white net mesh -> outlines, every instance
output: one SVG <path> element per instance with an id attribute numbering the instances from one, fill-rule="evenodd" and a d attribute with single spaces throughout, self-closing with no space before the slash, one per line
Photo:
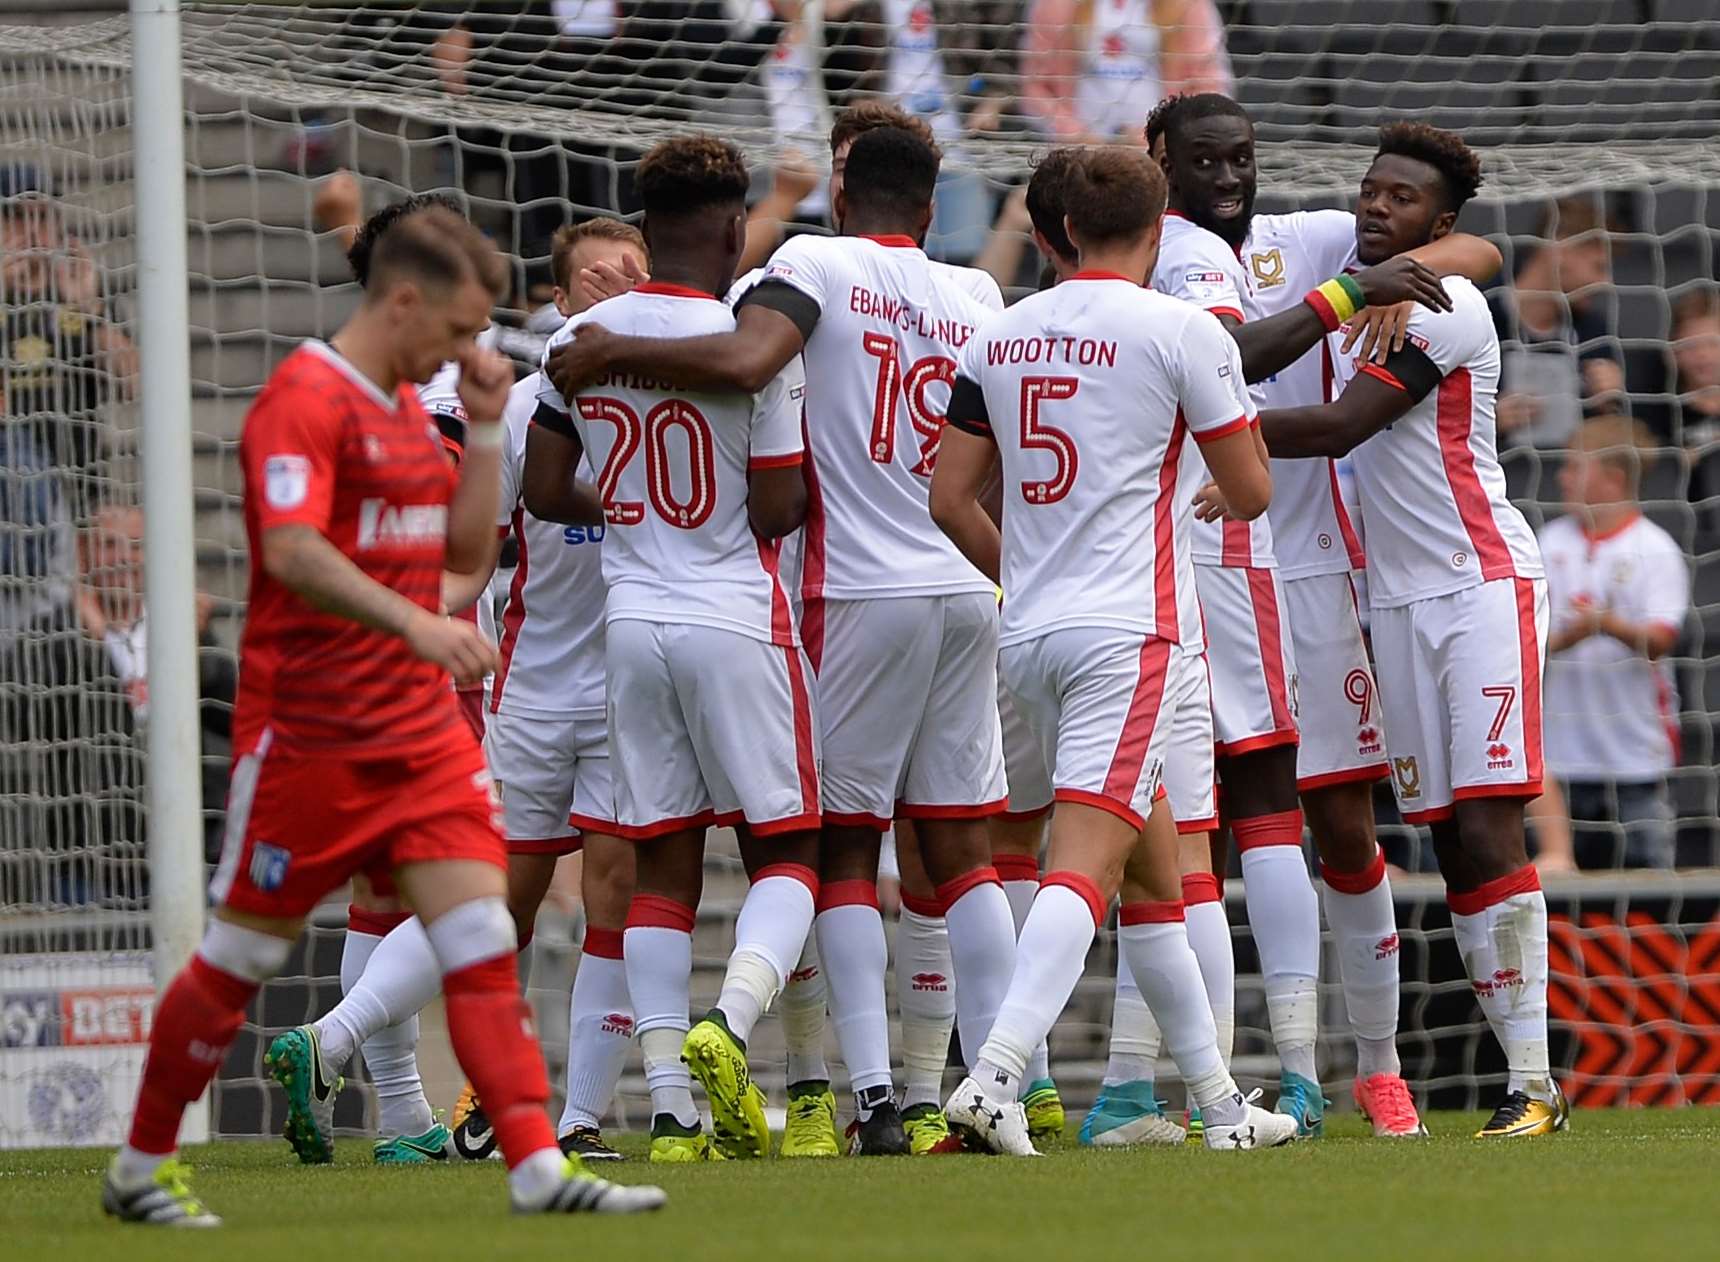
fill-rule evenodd
<path id="1" fill-rule="evenodd" d="M 1720 218 L 1720 4 L 1709 0 L 1296 0 L 1189 5 L 1194 31 L 1151 29 L 1147 3 L 869 0 L 768 6 L 747 0 L 459 0 L 419 4 L 187 4 L 187 160 L 199 586 L 210 598 L 203 685 L 210 836 L 219 828 L 233 659 L 246 575 L 234 447 L 245 410 L 275 364 L 304 337 L 331 334 L 357 299 L 333 225 L 409 192 L 452 190 L 518 263 L 510 308 L 497 313 L 522 361 L 535 355 L 526 314 L 545 297 L 549 235 L 561 222 L 635 209 L 630 171 L 644 145 L 695 125 L 735 138 L 756 162 L 761 194 L 788 148 L 821 163 L 831 111 L 865 94 L 893 95 L 931 118 L 949 153 L 933 250 L 971 261 L 1034 154 L 1071 129 L 1133 128 L 1165 85 L 1228 82 L 1256 116 L 1263 143 L 1262 209 L 1339 204 L 1350 196 L 1379 120 L 1406 116 L 1462 128 L 1483 149 L 1488 183 L 1463 225 L 1498 240 L 1515 272 L 1568 232 L 1548 219 L 1552 199 L 1580 192 L 1561 222 L 1594 222 L 1607 233 L 1603 274 L 1587 289 L 1554 295 L 1556 338 L 1506 331 L 1550 358 L 1506 385 L 1536 401 L 1506 456 L 1513 492 L 1537 524 L 1560 509 L 1556 477 L 1573 418 L 1603 406 L 1627 409 L 1654 433 L 1644 508 L 1684 549 L 1694 573 L 1693 613 L 1674 656 L 1683 757 L 1671 774 L 1672 840 L 1685 866 L 1720 862 L 1712 723 L 1720 712 L 1719 374 L 1695 293 L 1714 282 Z M 0 29 L 0 180 L 5 223 L 0 520 L 0 942 L 0 1144 L 109 1139 L 129 1103 L 129 1084 L 73 1064 L 134 1065 L 147 1014 L 144 922 L 141 714 L 128 663 L 142 661 L 125 593 L 135 518 L 99 510 L 140 501 L 124 350 L 133 286 L 128 25 L 123 14 L 74 13 Z M 1715 890 L 1695 878 L 1594 878 L 1553 901 L 1571 919 L 1555 1053 L 1606 1091 L 1653 1101 L 1720 1092 L 1695 1050 L 1720 1027 Z M 1458 967 L 1436 884 L 1403 886 L 1406 1069 L 1443 1104 L 1474 1104 L 1500 1079 Z M 263 1036 L 312 1017 L 336 999 L 342 903 L 330 903 L 255 1013 L 217 1088 L 216 1131 L 250 1135 L 278 1125 L 259 1065 Z M 1108 939 L 1053 1041 L 1057 1072 L 1078 1105 L 1096 1081 L 1109 1011 Z M 718 843 L 698 947 L 697 1001 L 710 998 L 741 888 L 731 846 Z M 1276 1074 L 1239 902 L 1239 1068 L 1252 1080 Z M 552 1068 L 560 1064 L 571 951 L 543 932 L 534 982 Z M 1578 825 L 1594 863 L 1623 860 L 1634 833 L 1606 821 Z M 1381 808 L 1394 862 L 1431 872 L 1423 842 Z M 1323 990 L 1334 1098 L 1346 1072 L 1341 999 Z M 772 1022 L 756 1043 L 766 1085 L 780 1086 L 780 1039 Z M 458 1083 L 435 1036 L 425 1058 L 440 1104 Z M 1666 993 L 1642 954 L 1618 949 L 1622 925 L 1684 986 Z M 1594 351 L 1618 367 L 1599 390 L 1585 384 Z M 1031 249 L 1018 253 L 1004 281 L 1032 284 Z M 365 1094 L 350 1094 L 340 1124 L 366 1125 Z M 620 1106 L 638 1120 L 642 1084 L 630 1076 Z M 799 204 L 809 223 L 822 214 L 816 190 Z M 80 554 L 77 529 L 103 523 Z"/>

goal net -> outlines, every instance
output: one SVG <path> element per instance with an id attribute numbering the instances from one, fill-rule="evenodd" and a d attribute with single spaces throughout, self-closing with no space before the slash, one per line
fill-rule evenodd
<path id="1" fill-rule="evenodd" d="M 1147 3 L 1123 0 L 439 0 L 435 3 L 191 3 L 184 4 L 188 235 L 206 820 L 211 858 L 219 835 L 237 638 L 247 575 L 235 453 L 242 416 L 273 366 L 303 338 L 330 334 L 357 303 L 336 226 L 408 192 L 451 191 L 515 262 L 514 292 L 497 315 L 507 349 L 529 364 L 543 341 L 549 238 L 562 222 L 636 210 L 632 169 L 654 140 L 697 127 L 734 139 L 754 162 L 757 196 L 821 231 L 832 113 L 870 95 L 895 99 L 930 119 L 947 152 L 931 251 L 970 263 L 993 245 L 1007 290 L 1025 293 L 1038 270 L 1008 204 L 1035 156 L 1059 139 L 1133 133 L 1159 93 L 1174 86 L 1225 87 L 1250 107 L 1261 136 L 1261 209 L 1346 205 L 1382 120 L 1411 117 L 1458 129 L 1482 149 L 1488 182 L 1462 223 L 1501 245 L 1508 270 L 1552 290 L 1507 332 L 1507 389 L 1519 397 L 1505 457 L 1513 494 L 1537 527 L 1562 511 L 1559 469 L 1583 415 L 1621 411 L 1647 426 L 1643 508 L 1682 548 L 1692 580 L 1691 611 L 1665 676 L 1680 756 L 1667 777 L 1670 824 L 1578 823 L 1579 856 L 1604 870 L 1547 883 L 1554 924 L 1555 1055 L 1581 1103 L 1720 1098 L 1720 1066 L 1702 1049 L 1720 1038 L 1720 879 L 1607 872 L 1655 836 L 1688 868 L 1720 865 L 1713 731 L 1720 704 L 1720 319 L 1712 300 L 1720 217 L 1720 4 L 1713 0 L 1226 0 L 1187 5 L 1186 27 L 1160 30 Z M 147 721 L 138 511 L 150 507 L 135 455 L 133 127 L 162 123 L 133 117 L 127 17 L 95 1 L 0 23 L 0 745 L 0 1145 L 112 1142 L 128 1108 L 152 1009 L 142 734 Z M 1504 1077 L 1457 957 L 1436 876 L 1400 880 L 1405 1071 L 1435 1105 L 1475 1107 Z M 216 1134 L 266 1134 L 282 1119 L 260 1064 L 266 1040 L 336 1000 L 344 898 L 322 907 L 287 972 L 260 997 L 213 1093 Z M 1081 988 L 1052 1039 L 1055 1070 L 1074 1106 L 1089 1100 L 1103 1062 L 1114 945 L 1102 935 Z M 550 916 L 531 985 L 552 1070 L 560 1064 L 578 917 Z M 716 842 L 700 925 L 695 1000 L 712 997 L 743 885 L 731 842 Z M 1238 1070 L 1252 1082 L 1277 1077 L 1244 911 L 1233 894 L 1239 968 Z M 1352 1070 L 1334 959 L 1323 969 L 1323 1078 L 1338 1099 Z M 1383 797 L 1380 816 L 1391 859 L 1413 874 L 1433 872 L 1425 837 L 1401 826 Z M 422 1055 L 439 1105 L 459 1086 L 444 1042 L 428 1034 Z M 780 1037 L 770 1022 L 755 1044 L 765 1085 L 781 1087 Z M 362 1131 L 372 1114 L 363 1091 L 343 1096 L 339 1125 Z M 641 1079 L 627 1078 L 619 1105 L 624 1121 L 645 1118 Z M 1549 257 L 1594 270 L 1568 293 Z"/>

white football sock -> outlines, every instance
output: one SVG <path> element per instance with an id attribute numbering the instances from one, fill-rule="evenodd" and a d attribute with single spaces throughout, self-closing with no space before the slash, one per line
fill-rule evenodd
<path id="1" fill-rule="evenodd" d="M 1361 873 L 1342 873 L 1323 866 L 1325 911 L 1337 948 L 1345 1005 L 1358 1047 L 1357 1077 L 1365 1078 L 1380 1074 L 1401 1074 L 1401 1065 L 1395 1045 L 1400 1005 L 1399 940 L 1390 885 L 1383 855 L 1376 851 L 1374 862 Z"/>
<path id="2" fill-rule="evenodd" d="M 723 1013 L 731 1033 L 742 1042 L 750 1038 L 753 1027 L 781 989 L 794 962 L 800 958 L 813 923 L 816 875 L 803 865 L 781 864 L 762 869 L 751 885 L 737 917 L 734 947 L 716 1006 Z"/>
<path id="3" fill-rule="evenodd" d="M 571 992 L 565 1101 L 557 1132 L 564 1135 L 578 1125 L 598 1129 L 602 1115 L 611 1105 L 632 1042 L 634 1019 L 622 951 L 622 932 L 588 926 Z"/>
<path id="4" fill-rule="evenodd" d="M 1019 1094 L 1028 1059 L 1061 1013 L 1082 974 L 1103 906 L 1093 882 L 1075 873 L 1049 873 L 1023 926 L 1019 949 L 1008 990 L 974 1065 L 974 1077 L 996 1098 L 1014 1098 Z"/>
<path id="5" fill-rule="evenodd" d="M 1210 872 L 1184 875 L 1182 881 L 1185 905 L 1185 925 L 1190 946 L 1197 959 L 1212 1011 L 1220 1056 L 1228 1069 L 1232 1058 L 1235 1024 L 1235 969 L 1233 941 L 1223 899 L 1221 883 Z"/>
<path id="6" fill-rule="evenodd" d="M 636 895 L 624 935 L 625 971 L 652 1099 L 653 1114 L 668 1113 L 684 1126 L 696 1126 L 700 1120 L 691 1093 L 691 1075 L 679 1056 L 689 1027 L 689 990 L 692 967 L 692 932 L 695 910 L 658 895 Z"/>
<path id="7" fill-rule="evenodd" d="M 959 979 L 955 992 L 955 1004 L 963 1054 L 970 1068 L 989 1035 L 991 1023 L 1010 988 L 1016 950 L 1016 936 L 1007 898 L 990 868 L 967 874 L 938 888 L 938 901 L 944 905 L 954 975 Z"/>
<path id="8" fill-rule="evenodd" d="M 903 906 L 897 928 L 895 970 L 905 1077 L 903 1107 L 942 1103 L 942 1082 L 949 1055 L 950 1036 L 955 1023 L 955 990 L 946 921 Z"/>
<path id="9" fill-rule="evenodd" d="M 828 987 L 831 1018 L 854 1093 L 892 1084 L 885 993 L 888 950 L 873 883 L 860 880 L 830 882 L 823 887 L 816 927 L 819 949 Z"/>
<path id="10" fill-rule="evenodd" d="M 1102 1083 L 1105 1088 L 1134 1082 L 1153 1083 L 1163 1036 L 1130 973 L 1126 957 L 1120 951 L 1117 963 L 1109 1055 Z"/>
<path id="11" fill-rule="evenodd" d="M 1272 1034 L 1283 1069 L 1317 1082 L 1315 1047 L 1318 1031 L 1317 979 L 1319 959 L 1319 907 L 1300 845 L 1299 811 L 1295 844 L 1257 843 L 1242 849 L 1241 863 L 1250 927 L 1257 943 Z M 1233 832 L 1258 821 L 1233 822 Z"/>
<path id="12" fill-rule="evenodd" d="M 1246 1107 L 1236 1105 L 1242 1099 L 1218 1051 L 1216 1031 L 1199 966 L 1188 943 L 1181 904 L 1149 903 L 1124 906 L 1119 919 L 1119 942 L 1134 977 L 1162 1031 L 1165 1046 L 1174 1060 L 1192 1099 L 1208 1121 L 1224 1126 L 1239 1121 Z"/>
<path id="13" fill-rule="evenodd" d="M 1465 894 L 1448 893 L 1455 939 L 1482 1010 L 1505 1052 L 1509 1073 L 1508 1089 L 1543 1099 L 1551 1099 L 1547 1022 L 1548 942 L 1546 906 L 1535 870 L 1531 865 Z"/>
<path id="14" fill-rule="evenodd" d="M 827 1005 L 827 983 L 817 949 L 816 932 L 808 935 L 799 963 L 790 975 L 777 1003 L 786 1045 L 788 1085 L 830 1080 L 830 1072 L 826 1062 L 824 1043 Z"/>
<path id="15" fill-rule="evenodd" d="M 1002 887 L 1009 903 L 1017 939 L 1039 887 L 1038 860 L 1029 856 L 1008 854 L 996 856 L 994 863 L 1002 880 Z M 1030 1058 L 1026 1072 L 1027 1083 L 1050 1079 L 1048 1042 L 1042 1041 Z"/>
<path id="16" fill-rule="evenodd" d="M 566 1179 L 565 1161 L 558 1149 L 551 1147 L 532 1153 L 508 1171 L 508 1182 L 511 1198 L 516 1204 L 527 1207 L 544 1205 Z"/>
<path id="17" fill-rule="evenodd" d="M 415 1058 L 420 1026 L 416 1013 L 401 1022 L 385 1027 L 362 1042 L 362 1058 L 376 1094 L 378 1109 L 378 1134 L 384 1137 L 425 1134 L 436 1121 L 426 1098 Z M 344 938 L 340 974 L 343 996 L 358 984 L 373 953 L 386 936 L 348 928 Z"/>
<path id="18" fill-rule="evenodd" d="M 334 1073 L 344 1066 L 359 1046 L 389 1027 L 411 1019 L 440 992 L 443 970 L 422 922 L 414 916 L 393 929 L 370 954 L 362 974 L 336 1007 L 316 1023 L 326 1069 Z M 392 1060 L 384 1050 L 383 1061 Z"/>

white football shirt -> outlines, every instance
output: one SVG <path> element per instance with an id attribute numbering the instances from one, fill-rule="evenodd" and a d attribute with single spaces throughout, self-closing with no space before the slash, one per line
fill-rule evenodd
<path id="1" fill-rule="evenodd" d="M 1344 506 L 1334 461 L 1319 459 L 1272 460 L 1273 496 L 1269 512 L 1273 549 L 1281 576 L 1287 580 L 1363 568 L 1365 561 L 1360 532 Z M 1261 318 L 1299 306 L 1310 289 L 1356 266 L 1354 215 L 1344 210 L 1256 215 L 1240 256 Z M 1252 386 L 1261 409 L 1318 405 L 1330 401 L 1335 380 L 1334 347 L 1324 339 L 1290 366 Z"/>
<path id="2" fill-rule="evenodd" d="M 564 526 L 534 518 L 524 508 L 521 489 L 527 434 L 543 383 L 542 373 L 534 373 L 514 385 L 509 394 L 503 420 L 506 430 L 497 526 L 518 540 L 518 560 L 507 594 L 500 625 L 500 663 L 490 688 L 490 710 L 533 717 L 601 716 L 605 709 L 604 621 L 605 590 L 600 559 L 605 526 Z"/>
<path id="3" fill-rule="evenodd" d="M 1002 644 L 1016 643 L 1065 626 L 1100 626 L 1160 636 L 1198 653 L 1205 643 L 1191 565 L 1192 491 L 1186 440 L 1205 441 L 1244 429 L 1254 416 L 1234 341 L 1215 318 L 1196 307 L 1111 274 L 1089 272 L 1029 297 L 987 322 L 962 354 L 961 376 L 979 386 L 1004 473 Z"/>
<path id="4" fill-rule="evenodd" d="M 803 456 L 798 399 L 784 374 L 755 396 L 684 391 L 642 376 L 618 371 L 577 394 L 572 413 L 609 519 L 601 552 L 609 623 L 625 619 L 712 626 L 783 646 L 798 643 L 786 594 L 778 580 L 778 547 L 757 537 L 747 517 L 748 469 L 800 465 Z M 649 281 L 572 318 L 546 345 L 545 357 L 586 320 L 598 320 L 613 332 L 649 338 L 686 338 L 734 330 L 734 315 L 722 301 L 693 289 Z M 540 412 L 566 419 L 571 409 L 546 376 L 539 390 Z"/>
<path id="5" fill-rule="evenodd" d="M 1610 636 L 1598 633 L 1549 658 L 1546 667 L 1544 740 L 1547 765 L 1558 777 L 1582 780 L 1654 781 L 1669 771 L 1677 760 L 1679 734 L 1673 670 L 1669 661 L 1654 662 Z M 1546 563 L 1553 631 L 1570 624 L 1583 609 L 1609 609 L 1633 623 L 1656 623 L 1681 630 L 1690 604 L 1690 574 L 1681 548 L 1665 530 L 1640 515 L 1608 535 L 1591 535 L 1580 520 L 1570 515 L 1547 524 L 1538 538 Z"/>
<path id="6" fill-rule="evenodd" d="M 1539 548 L 1521 512 L 1510 502 L 1497 454 L 1495 407 L 1500 365 L 1499 344 L 1484 297 L 1468 279 L 1452 276 L 1442 282 L 1455 307 L 1445 313 L 1418 306 L 1410 318 L 1406 340 L 1424 352 L 1442 375 L 1439 385 L 1393 425 L 1362 442 L 1350 456 L 1367 531 L 1369 590 L 1373 608 L 1395 607 L 1506 577 L 1538 578 L 1544 574 Z M 1358 370 L 1395 383 L 1389 371 L 1377 365 L 1358 366 L 1353 357 L 1337 364 L 1340 390 Z M 1328 336 L 1336 355 L 1342 331 Z"/>
<path id="7" fill-rule="evenodd" d="M 1236 253 L 1221 238 L 1174 211 L 1166 211 L 1163 221 L 1161 251 L 1150 281 L 1151 289 L 1197 305 L 1215 315 L 1225 315 L 1244 322 L 1258 318 L 1251 285 Z M 1275 566 L 1273 536 L 1265 513 L 1251 522 L 1193 522 L 1193 555 L 1197 564 L 1267 568 Z M 1191 448 L 1189 458 L 1198 476 L 1205 473 L 1197 450 Z"/>
<path id="8" fill-rule="evenodd" d="M 785 243 L 767 264 L 765 280 L 784 283 L 816 304 L 820 314 L 804 346 L 810 499 L 802 592 L 805 598 L 861 599 L 993 591 L 993 586 L 968 563 L 929 518 L 928 489 L 958 354 L 990 312 L 969 297 L 967 282 L 934 265 L 909 238 L 820 237 L 801 235 Z"/>

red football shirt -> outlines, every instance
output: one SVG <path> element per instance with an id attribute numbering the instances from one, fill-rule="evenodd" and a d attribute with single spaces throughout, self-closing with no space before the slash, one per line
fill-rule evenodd
<path id="1" fill-rule="evenodd" d="M 281 743 L 334 753 L 404 755 L 453 739 L 471 740 L 458 716 L 448 672 L 417 657 L 399 637 L 316 609 L 269 576 L 260 564 L 262 532 L 294 522 L 314 527 L 370 577 L 432 612 L 440 609 L 448 508 L 456 481 L 437 430 L 408 384 L 389 398 L 330 347 L 310 341 L 279 365 L 245 419 L 240 445 L 248 542 L 252 557 L 248 616 L 242 639 L 235 727 L 236 753 L 248 752 L 266 727 Z"/>

